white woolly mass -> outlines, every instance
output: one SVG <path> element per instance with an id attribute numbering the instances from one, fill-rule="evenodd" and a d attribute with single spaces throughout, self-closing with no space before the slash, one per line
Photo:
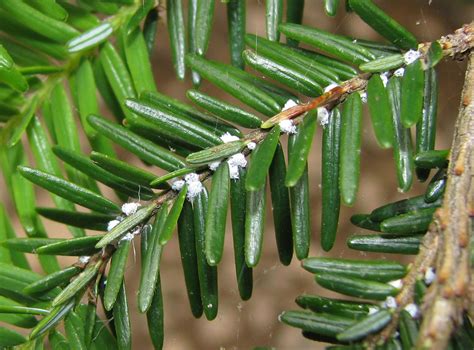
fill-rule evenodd
<path id="1" fill-rule="evenodd" d="M 174 191 L 180 191 L 185 184 L 185 181 L 183 180 L 177 180 L 173 182 L 171 186 Z"/>
<path id="2" fill-rule="evenodd" d="M 424 280 L 427 285 L 428 285 L 432 284 L 435 280 L 436 279 L 436 275 L 434 269 L 431 267 L 427 269 L 424 276 Z"/>
<path id="3" fill-rule="evenodd" d="M 220 138 L 224 143 L 228 143 L 230 142 L 239 140 L 239 137 L 232 135 L 228 132 L 225 132 Z"/>
<path id="4" fill-rule="evenodd" d="M 240 153 L 239 153 L 232 155 L 228 160 L 229 167 L 230 166 L 236 166 L 245 168 L 247 164 L 247 161 L 244 154 Z"/>
<path id="5" fill-rule="evenodd" d="M 238 172 L 239 167 L 237 166 L 229 166 L 229 178 L 235 180 L 239 179 L 239 170 Z"/>
<path id="6" fill-rule="evenodd" d="M 254 142 L 250 142 L 246 145 L 249 150 L 254 150 L 256 147 L 256 143 Z"/>
<path id="7" fill-rule="evenodd" d="M 203 187 L 202 183 L 199 181 L 194 181 L 189 183 L 188 184 L 188 190 L 186 195 L 187 199 L 191 201 L 192 200 L 202 191 Z"/>
<path id="8" fill-rule="evenodd" d="M 400 68 L 394 71 L 394 76 L 401 77 L 403 77 L 405 70 L 404 68 Z"/>
<path id="9" fill-rule="evenodd" d="M 282 109 L 282 111 L 284 111 L 293 107 L 297 105 L 297 104 L 294 100 L 290 99 L 288 100 L 287 101 Z"/>
<path id="10" fill-rule="evenodd" d="M 387 283 L 398 289 L 400 289 L 403 285 L 403 283 L 401 279 L 397 279 L 399 280 L 389 281 L 391 282 Z"/>
<path id="11" fill-rule="evenodd" d="M 244 168 L 246 167 L 247 163 L 247 161 L 244 154 L 240 153 L 238 153 L 228 158 L 227 162 L 229 166 L 229 177 L 234 180 L 239 179 L 239 167 Z"/>
<path id="12" fill-rule="evenodd" d="M 368 314 L 370 315 L 375 313 L 380 310 L 379 309 L 378 307 L 377 307 L 369 307 L 369 311 Z"/>
<path id="13" fill-rule="evenodd" d="M 329 111 L 324 107 L 321 107 L 317 108 L 317 118 L 320 125 L 325 126 L 329 121 Z"/>
<path id="14" fill-rule="evenodd" d="M 184 180 L 187 185 L 188 188 L 186 196 L 188 200 L 192 200 L 202 191 L 203 187 L 202 183 L 199 179 L 199 175 L 195 173 L 190 173 L 185 176 Z"/>
<path id="15" fill-rule="evenodd" d="M 395 298 L 391 296 L 388 296 L 385 301 L 382 303 L 382 307 L 389 308 L 391 308 L 392 309 L 397 307 L 397 303 Z"/>
<path id="16" fill-rule="evenodd" d="M 329 91 L 338 86 L 339 86 L 339 85 L 335 83 L 332 83 L 330 84 L 324 88 L 324 93 L 328 92 Z"/>
<path id="17" fill-rule="evenodd" d="M 129 232 L 121 238 L 119 242 L 120 245 L 120 242 L 126 241 L 130 241 L 134 238 L 134 234 Z"/>
<path id="18" fill-rule="evenodd" d="M 118 220 L 112 220 L 108 222 L 107 227 L 107 231 L 110 231 L 120 223 L 120 221 Z"/>
<path id="19" fill-rule="evenodd" d="M 385 72 L 380 74 L 380 77 L 385 88 L 387 86 L 388 82 L 388 72 Z"/>
<path id="20" fill-rule="evenodd" d="M 404 60 L 406 65 L 408 65 L 414 62 L 421 57 L 421 53 L 419 51 L 415 50 L 408 50 L 404 55 Z"/>
<path id="21" fill-rule="evenodd" d="M 88 263 L 90 259 L 90 256 L 80 256 L 78 260 L 79 263 L 84 264 Z"/>
<path id="22" fill-rule="evenodd" d="M 409 303 L 411 304 L 406 305 L 404 309 L 414 318 L 416 319 L 419 315 L 419 309 L 417 305 L 413 303 Z"/>
<path id="23" fill-rule="evenodd" d="M 135 213 L 141 205 L 139 204 L 141 203 L 133 202 L 129 202 L 131 203 L 127 203 L 123 204 L 121 209 L 123 213 L 127 216 L 129 216 Z"/>
<path id="24" fill-rule="evenodd" d="M 293 121 L 289 119 L 285 119 L 278 123 L 282 132 L 288 134 L 292 134 L 296 133 L 296 127 L 293 122 Z"/>
<path id="25" fill-rule="evenodd" d="M 360 96 L 362 103 L 367 103 L 367 93 L 365 92 L 360 92 Z"/>
<path id="26" fill-rule="evenodd" d="M 209 169 L 212 171 L 216 171 L 219 166 L 222 163 L 219 161 L 215 161 L 213 162 L 208 164 Z"/>
<path id="27" fill-rule="evenodd" d="M 191 182 L 201 181 L 199 179 L 199 175 L 196 173 L 191 173 L 186 175 L 185 174 L 184 180 L 189 184 Z"/>

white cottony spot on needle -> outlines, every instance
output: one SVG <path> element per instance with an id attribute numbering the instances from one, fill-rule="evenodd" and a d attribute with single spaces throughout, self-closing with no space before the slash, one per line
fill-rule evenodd
<path id="1" fill-rule="evenodd" d="M 195 173 L 190 173 L 185 176 L 184 180 L 186 183 L 188 188 L 187 193 L 186 195 L 188 200 L 192 200 L 193 199 L 202 191 L 203 187 L 203 186 L 199 178 L 199 175 Z"/>
<path id="2" fill-rule="evenodd" d="M 224 143 L 228 143 L 230 142 L 239 140 L 239 137 L 229 134 L 231 133 L 225 132 L 220 138 Z"/>
<path id="3" fill-rule="evenodd" d="M 394 71 L 394 76 L 401 77 L 403 77 L 405 70 L 404 68 L 400 68 Z"/>
<path id="4" fill-rule="evenodd" d="M 184 187 L 182 186 L 187 185 L 187 191 L 186 195 L 187 199 L 191 201 L 191 200 L 201 192 L 203 188 L 203 186 L 199 178 L 199 175 L 195 173 L 190 173 L 185 176 L 184 179 L 174 181 L 172 184 L 172 189 L 175 191 L 179 191 Z"/>
<path id="5" fill-rule="evenodd" d="M 229 166 L 229 176 L 230 178 L 235 180 L 239 178 L 239 167 L 244 168 L 247 166 L 247 161 L 244 154 L 240 153 L 237 153 L 230 157 L 227 161 L 227 162 Z"/>
<path id="6" fill-rule="evenodd" d="M 409 303 L 411 304 L 406 305 L 404 309 L 414 318 L 416 319 L 419 315 L 419 309 L 417 305 L 413 303 Z"/>
<path id="7" fill-rule="evenodd" d="M 317 118 L 320 125 L 324 126 L 329 123 L 329 111 L 324 107 L 321 107 L 317 108 Z"/>
<path id="8" fill-rule="evenodd" d="M 392 281 L 390 281 L 389 284 L 398 289 L 400 289 L 403 285 L 402 280 L 400 279 Z"/>
<path id="9" fill-rule="evenodd" d="M 404 55 L 404 60 L 406 65 L 408 65 L 414 62 L 419 58 L 421 57 L 421 53 L 419 51 L 415 50 L 408 50 Z"/>
<path id="10" fill-rule="evenodd" d="M 383 307 L 387 308 L 392 309 L 397 307 L 397 303 L 395 298 L 391 296 L 388 296 L 385 301 L 382 303 L 382 307 Z"/>
<path id="11" fill-rule="evenodd" d="M 296 127 L 293 122 L 292 120 L 288 119 L 284 120 L 282 120 L 279 124 L 280 128 L 282 132 L 288 134 L 292 134 L 296 133 Z"/>
<path id="12" fill-rule="evenodd" d="M 123 204 L 121 209 L 123 213 L 127 216 L 129 216 L 135 213 L 141 205 L 139 203 L 135 202 L 129 202 L 131 203 L 127 203 Z"/>
<path id="13" fill-rule="evenodd" d="M 121 238 L 119 242 L 120 245 L 120 242 L 125 241 L 130 241 L 134 238 L 134 234 L 129 232 Z"/>
<path id="14" fill-rule="evenodd" d="M 221 162 L 219 161 L 215 161 L 213 162 L 208 164 L 210 170 L 212 171 L 216 171 L 219 166 Z"/>
<path id="15" fill-rule="evenodd" d="M 388 72 L 385 72 L 380 74 L 380 77 L 385 88 L 387 86 L 388 82 Z"/>
<path id="16" fill-rule="evenodd" d="M 84 264 L 88 263 L 90 259 L 90 256 L 80 256 L 78 261 L 80 262 L 78 263 Z"/>
<path id="17" fill-rule="evenodd" d="M 107 227 L 107 231 L 111 231 L 114 227 L 118 225 L 121 222 L 118 220 L 112 220 L 108 222 Z"/>
<path id="18" fill-rule="evenodd" d="M 172 189 L 175 191 L 180 191 L 185 184 L 185 181 L 183 180 L 177 180 L 172 183 Z"/>
<path id="19" fill-rule="evenodd" d="M 294 100 L 291 99 L 287 100 L 287 101 L 282 109 L 282 111 L 284 111 L 291 108 L 295 106 L 297 106 L 297 104 Z"/>
<path id="20" fill-rule="evenodd" d="M 432 284 L 435 280 L 436 279 L 436 275 L 434 269 L 431 267 L 426 270 L 424 278 L 425 283 L 428 285 Z"/>

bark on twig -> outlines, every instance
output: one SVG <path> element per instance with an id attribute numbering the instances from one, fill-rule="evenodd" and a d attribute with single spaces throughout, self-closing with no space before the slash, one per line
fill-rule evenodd
<path id="1" fill-rule="evenodd" d="M 470 239 L 472 235 L 472 219 L 474 208 L 473 186 L 474 170 L 474 53 L 470 52 L 469 59 L 459 112 L 451 152 L 446 191 L 444 197 L 443 205 L 438 211 L 430 231 L 438 235 L 439 243 L 437 253 L 436 265 L 437 279 L 429 289 L 422 308 L 424 316 L 417 345 L 417 349 L 445 349 L 454 328 L 462 322 L 462 314 L 469 306 L 471 301 L 468 294 L 471 281 L 470 254 Z"/>
<path id="2" fill-rule="evenodd" d="M 434 267 L 439 277 L 429 288 L 422 307 L 423 318 L 417 349 L 445 349 L 453 330 L 462 322 L 462 315 L 465 310 L 474 315 L 474 281 L 473 272 L 470 266 L 470 240 L 472 236 L 472 219 L 474 215 L 474 187 L 472 183 L 474 175 L 474 55 L 472 51 L 474 44 L 474 24 L 470 23 L 460 28 L 453 34 L 442 37 L 439 41 L 443 49 L 443 55 L 459 59 L 468 55 L 469 59 L 458 118 L 456 124 L 451 152 L 447 186 L 442 208 L 437 210 L 432 223 L 424 238 L 418 254 L 408 274 L 403 280 L 403 287 L 396 299 L 397 305 L 390 323 L 379 333 L 368 338 L 366 343 L 369 349 L 391 338 L 398 326 L 400 312 L 409 304 L 413 302 L 415 284 L 418 279 L 422 279 L 425 272 L 429 267 Z M 431 43 L 420 44 L 419 50 L 426 55 Z"/>

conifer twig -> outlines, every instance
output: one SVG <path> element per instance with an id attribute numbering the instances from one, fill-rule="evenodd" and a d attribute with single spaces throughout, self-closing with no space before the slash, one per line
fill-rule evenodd
<path id="1" fill-rule="evenodd" d="M 404 307 L 413 301 L 414 284 L 435 261 L 439 279 L 429 288 L 422 311 L 426 314 L 421 328 L 419 348 L 444 349 L 455 324 L 460 322 L 462 313 L 474 300 L 465 297 L 469 288 L 474 291 L 474 286 L 470 285 L 469 246 L 471 231 L 470 220 L 474 213 L 474 201 L 472 181 L 474 169 L 473 151 L 474 141 L 474 56 L 471 52 L 466 78 L 460 112 L 456 127 L 444 204 L 434 215 L 434 220 L 425 236 L 416 259 L 403 282 L 403 287 L 397 298 L 397 307 L 394 311 L 392 321 L 378 334 L 368 338 L 366 344 L 371 348 L 382 340 L 390 339 L 397 326 L 399 314 Z M 288 109 L 267 120 L 264 125 L 268 129 L 262 128 L 249 133 L 242 139 L 258 143 L 262 141 L 273 125 L 284 119 L 293 119 L 295 125 L 302 121 L 306 112 L 314 108 L 325 107 L 333 108 L 340 103 L 350 94 L 365 89 L 371 74 L 365 73 L 344 82 L 311 101 Z M 463 58 L 474 46 L 474 22 L 438 40 L 443 50 L 443 55 L 459 59 Z M 157 210 L 165 201 L 173 199 L 178 193 L 170 189 L 161 193 L 154 201 Z M 90 261 L 100 259 L 109 260 L 116 248 L 109 245 L 107 250 L 97 253 Z M 200 181 L 204 182 L 212 176 L 212 171 L 207 169 L 199 174 Z M 418 46 L 423 58 L 427 53 L 431 43 L 424 43 Z M 243 152 L 247 156 L 251 151 L 246 148 Z"/>
<path id="2" fill-rule="evenodd" d="M 372 74 L 370 73 L 363 73 L 339 84 L 308 103 L 302 103 L 281 112 L 263 123 L 261 129 L 254 130 L 245 136 L 242 140 L 259 143 L 263 140 L 273 125 L 276 125 L 280 121 L 287 119 L 293 119 L 294 124 L 298 125 L 303 119 L 306 112 L 319 107 L 328 107 L 333 108 L 337 105 L 343 102 L 348 95 L 355 92 L 364 90 Z M 455 31 L 455 33 L 442 37 L 439 41 L 443 49 L 443 56 L 461 57 L 474 46 L 474 23 L 470 23 Z M 156 209 L 165 202 L 172 199 L 176 196 L 176 192 L 170 189 L 161 193 L 154 201 Z M 208 179 L 213 173 L 209 170 L 205 170 L 199 174 L 202 182 Z M 426 54 L 431 44 L 432 43 L 424 43 L 419 46 L 422 56 Z M 242 152 L 247 155 L 251 152 L 248 148 Z"/>

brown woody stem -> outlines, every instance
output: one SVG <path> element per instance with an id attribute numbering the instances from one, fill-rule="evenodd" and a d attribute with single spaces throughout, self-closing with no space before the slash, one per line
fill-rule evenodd
<path id="1" fill-rule="evenodd" d="M 373 348 L 376 344 L 389 339 L 397 328 L 399 316 L 404 307 L 413 301 L 414 287 L 416 280 L 422 278 L 427 268 L 434 267 L 438 277 L 428 290 L 421 309 L 423 317 L 416 349 L 445 349 L 456 326 L 462 323 L 462 316 L 465 311 L 472 313 L 474 298 L 473 272 L 470 263 L 470 243 L 473 229 L 472 220 L 474 216 L 474 150 L 474 54 L 471 50 L 468 57 L 468 65 L 462 95 L 458 118 L 456 123 L 449 164 L 447 185 L 442 207 L 437 210 L 417 256 L 409 272 L 403 281 L 403 287 L 397 298 L 398 306 L 389 325 L 380 333 L 367 339 L 368 348 Z M 459 58 L 465 51 L 472 49 L 474 32 L 472 24 L 463 27 L 454 34 L 443 38 L 441 42 L 448 55 Z M 469 43 L 461 43 L 461 38 L 467 39 Z M 454 41 L 449 43 L 446 38 L 450 38 Z"/>
<path id="2" fill-rule="evenodd" d="M 473 185 L 474 171 L 474 53 L 470 52 L 469 58 L 458 118 L 456 124 L 451 151 L 446 191 L 442 207 L 438 211 L 430 231 L 438 236 L 439 242 L 436 263 L 437 279 L 430 287 L 423 303 L 423 311 L 424 317 L 417 346 L 418 349 L 442 349 L 446 348 L 449 338 L 455 327 L 462 322 L 462 313 L 468 308 L 471 297 L 467 297 L 471 280 L 470 251 L 470 241 L 472 234 L 472 218 L 474 207 Z"/>

